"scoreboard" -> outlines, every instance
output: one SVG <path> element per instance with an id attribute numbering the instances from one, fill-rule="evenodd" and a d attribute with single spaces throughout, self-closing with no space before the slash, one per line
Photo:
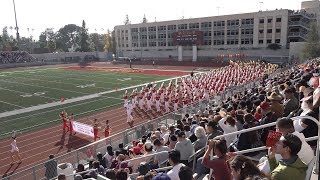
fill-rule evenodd
<path id="1" fill-rule="evenodd" d="M 203 45 L 203 32 L 201 31 L 187 30 L 185 31 L 181 31 L 175 32 L 172 34 L 173 40 L 173 45 L 187 46 L 198 45 Z"/>

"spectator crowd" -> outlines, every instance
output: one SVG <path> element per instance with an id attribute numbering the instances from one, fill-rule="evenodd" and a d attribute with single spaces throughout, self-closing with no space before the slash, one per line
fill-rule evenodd
<path id="1" fill-rule="evenodd" d="M 35 58 L 28 53 L 29 52 L 23 51 L 0 51 L 0 64 L 18 63 L 21 63 L 32 62 L 36 61 L 36 58 Z"/>
<path id="2" fill-rule="evenodd" d="M 194 114 L 188 112 L 174 125 L 167 126 L 163 125 L 147 133 L 140 139 L 134 141 L 127 145 L 120 144 L 116 151 L 109 145 L 105 154 L 98 152 L 95 160 L 90 161 L 88 169 L 83 164 L 79 164 L 75 170 L 74 179 L 97 178 L 98 173 L 112 180 L 124 180 L 132 178 L 141 179 L 170 180 L 189 180 L 194 179 L 193 174 L 196 173 L 198 179 L 212 170 L 211 177 L 205 176 L 209 179 L 222 180 L 266 179 L 279 180 L 303 180 L 307 175 L 308 165 L 313 162 L 317 144 L 316 140 L 307 142 L 306 138 L 318 136 L 318 127 L 315 122 L 302 118 L 291 118 L 297 116 L 310 116 L 318 119 L 319 115 L 320 95 L 319 79 L 320 65 L 320 59 L 315 59 L 305 64 L 293 66 L 271 77 L 267 75 L 260 79 L 259 86 L 236 94 L 220 102 L 211 103 L 204 99 L 207 105 L 204 111 L 199 111 Z M 219 139 L 220 135 L 236 132 L 241 130 L 268 124 L 275 122 L 274 126 L 235 135 L 229 135 Z M 236 152 L 262 146 L 267 146 L 268 150 L 258 151 L 240 155 Z M 269 143 L 274 132 L 282 133 L 270 147 Z M 199 155 L 194 162 L 189 160 L 195 153 Z M 169 171 L 154 170 L 160 168 L 170 167 Z M 59 175 L 57 179 L 65 179 L 66 175 Z M 215 155 L 214 159 L 210 159 L 211 153 Z M 237 62 L 233 62 L 233 66 L 238 66 Z"/>

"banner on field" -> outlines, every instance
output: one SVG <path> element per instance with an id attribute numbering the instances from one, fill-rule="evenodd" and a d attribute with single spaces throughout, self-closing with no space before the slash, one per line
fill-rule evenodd
<path id="1" fill-rule="evenodd" d="M 72 125 L 73 129 L 75 132 L 79 133 L 92 137 L 94 137 L 93 128 L 92 126 L 78 122 L 74 121 L 72 121 Z"/>

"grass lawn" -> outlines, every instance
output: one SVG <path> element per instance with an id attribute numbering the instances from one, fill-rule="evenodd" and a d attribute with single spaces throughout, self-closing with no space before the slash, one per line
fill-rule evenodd
<path id="1" fill-rule="evenodd" d="M 122 88 L 170 78 L 169 76 L 163 76 L 115 72 L 88 71 L 70 70 L 66 70 L 59 68 L 54 69 L 31 69 L 12 71 L 4 71 L 0 72 L 0 113 L 59 101 L 62 98 L 69 99 Z M 86 100 L 39 110 L 31 112 L 14 115 L 7 117 L 0 118 L 0 137 L 5 137 L 13 131 L 11 130 L 28 131 L 41 128 L 55 124 L 60 123 L 58 115 L 63 108 L 69 113 L 77 114 L 76 118 L 90 115 L 111 108 L 122 106 L 122 101 L 121 96 L 125 93 L 122 91 L 104 94 L 99 97 Z M 131 93 L 132 89 L 127 91 Z"/>

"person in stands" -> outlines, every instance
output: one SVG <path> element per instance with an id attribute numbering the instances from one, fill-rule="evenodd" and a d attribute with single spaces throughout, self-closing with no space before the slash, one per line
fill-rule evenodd
<path id="1" fill-rule="evenodd" d="M 208 143 L 209 146 L 205 153 L 204 157 L 203 158 L 202 164 L 208 168 L 213 169 L 212 177 L 210 178 L 217 180 L 231 180 L 231 172 L 227 162 L 228 158 L 227 157 L 227 145 L 225 140 L 209 140 Z M 219 159 L 210 160 L 209 157 L 212 150 L 214 151 L 215 155 L 217 155 Z"/>
<path id="2" fill-rule="evenodd" d="M 231 169 L 231 173 L 234 180 L 239 180 L 256 179 L 254 180 L 261 179 L 259 180 L 263 179 L 267 180 L 266 176 L 260 171 L 252 161 L 245 156 L 241 155 L 237 155 L 229 161 L 229 164 Z"/>
<path id="3" fill-rule="evenodd" d="M 272 180 L 290 180 L 297 179 L 301 180 L 305 179 L 307 167 L 301 160 L 297 155 L 301 148 L 302 143 L 300 139 L 296 136 L 292 134 L 287 134 L 283 136 L 282 136 L 275 146 L 270 148 L 268 152 L 268 158 L 270 165 L 271 171 L 270 175 Z M 276 153 L 282 155 L 282 160 L 281 158 L 277 164 L 277 162 L 275 158 Z"/>

